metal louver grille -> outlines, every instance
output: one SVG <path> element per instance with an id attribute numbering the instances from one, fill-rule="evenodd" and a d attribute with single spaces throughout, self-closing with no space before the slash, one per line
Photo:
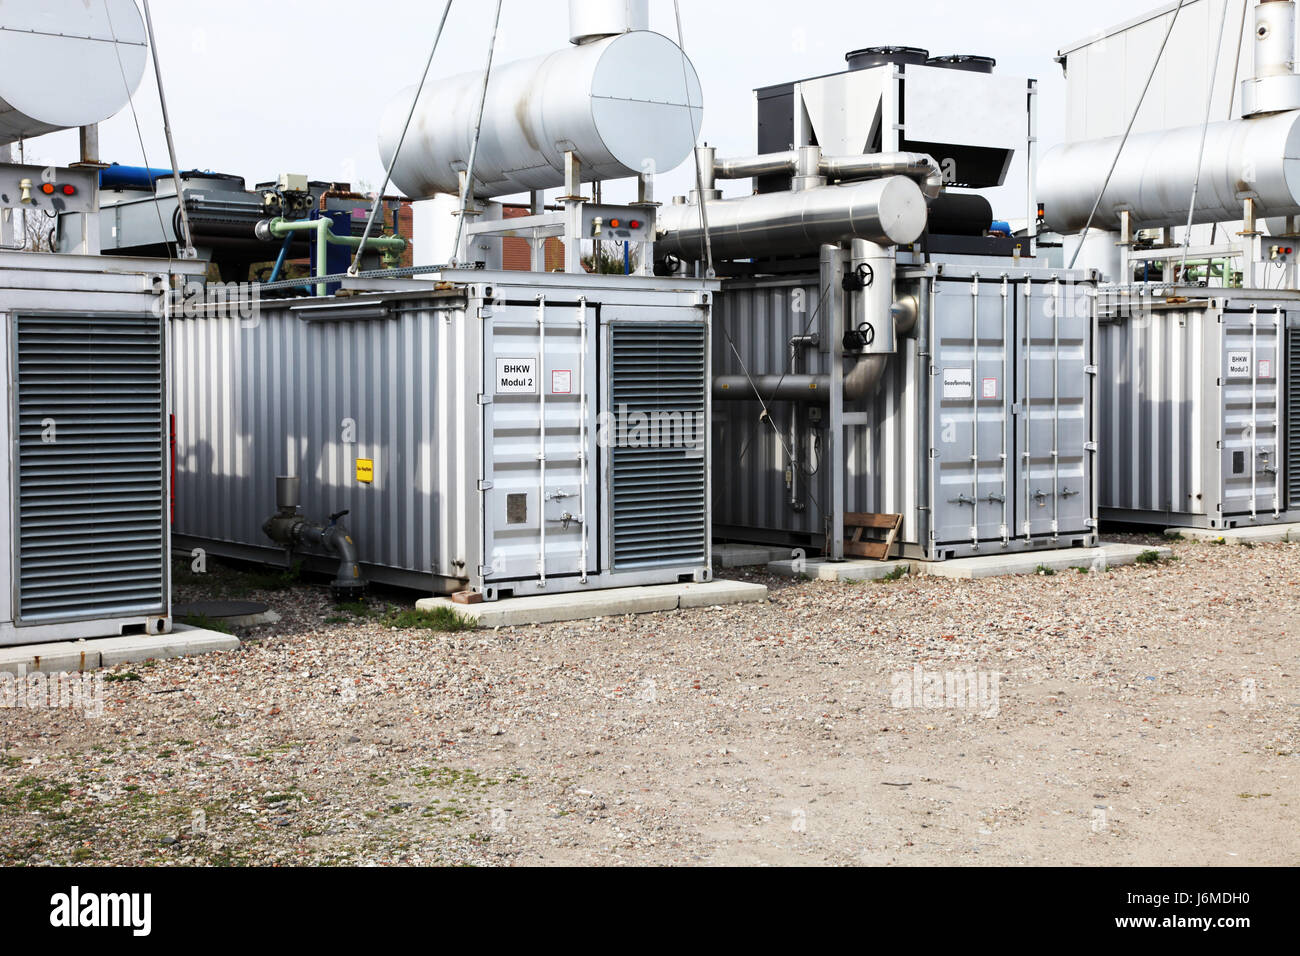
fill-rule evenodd
<path id="1" fill-rule="evenodd" d="M 164 587 L 165 535 L 162 329 L 160 318 L 148 315 L 20 315 L 17 320 L 15 420 L 17 427 L 18 597 L 21 623 L 30 624 L 165 612 Z"/>
<path id="2" fill-rule="evenodd" d="M 1295 509 L 1300 508 L 1300 329 L 1293 329 L 1289 334 L 1289 359 L 1286 371 L 1287 379 L 1286 407 L 1287 411 L 1287 468 L 1289 508 Z"/>
<path id="3" fill-rule="evenodd" d="M 703 325 L 669 324 L 616 324 L 611 327 L 611 382 L 614 411 L 620 426 L 613 453 L 613 508 L 614 566 L 615 570 L 700 565 L 706 561 L 707 510 L 706 465 L 706 333 Z"/>

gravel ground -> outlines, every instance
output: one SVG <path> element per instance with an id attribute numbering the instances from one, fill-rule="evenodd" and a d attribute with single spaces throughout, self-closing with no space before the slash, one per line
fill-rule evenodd
<path id="1" fill-rule="evenodd" d="M 1295 864 L 1300 862 L 1300 660 L 1300 545 L 1222 546 L 1175 542 L 1173 561 L 1121 570 L 961 582 L 918 578 L 878 584 L 802 583 L 737 574 L 772 586 L 771 603 L 545 626 L 456 633 L 393 629 L 379 607 L 341 611 L 314 585 L 284 589 L 272 576 L 222 571 L 178 586 L 178 600 L 221 595 L 264 599 L 283 621 L 248 632 L 238 652 L 112 669 L 102 718 L 51 710 L 0 710 L 0 862 L 8 864 L 902 864 Z M 974 674 L 975 699 L 925 698 L 935 674 Z"/>

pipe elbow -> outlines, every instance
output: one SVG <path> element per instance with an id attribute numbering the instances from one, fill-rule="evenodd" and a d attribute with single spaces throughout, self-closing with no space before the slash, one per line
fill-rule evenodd
<path id="1" fill-rule="evenodd" d="M 846 400 L 854 402 L 871 397 L 877 392 L 884 378 L 884 372 L 891 357 L 890 353 L 877 353 L 860 356 L 844 380 L 844 396 Z"/>

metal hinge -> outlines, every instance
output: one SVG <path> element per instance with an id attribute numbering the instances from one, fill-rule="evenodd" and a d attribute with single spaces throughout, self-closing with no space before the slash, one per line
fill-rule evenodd
<path id="1" fill-rule="evenodd" d="M 1099 449 L 1099 444 L 1094 441 L 1090 441 L 1085 443 L 1084 450 L 1088 452 L 1097 452 Z"/>
<path id="2" fill-rule="evenodd" d="M 484 406 L 490 405 L 494 402 L 492 396 L 485 394 L 477 394 L 477 405 Z"/>
<path id="3" fill-rule="evenodd" d="M 494 483 L 490 480 L 480 480 L 477 484 L 479 492 L 491 490 L 494 488 Z"/>
<path id="4" fill-rule="evenodd" d="M 1099 367 L 1095 365 L 1090 365 L 1084 367 L 1084 372 L 1089 375 L 1094 375 L 1094 376 L 1099 374 Z"/>

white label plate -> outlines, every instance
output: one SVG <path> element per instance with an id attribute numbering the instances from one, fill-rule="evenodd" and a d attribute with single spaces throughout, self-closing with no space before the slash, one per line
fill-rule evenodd
<path id="1" fill-rule="evenodd" d="M 536 357 L 526 358 L 498 358 L 495 390 L 495 394 L 537 394 L 539 389 Z"/>
<path id="2" fill-rule="evenodd" d="M 971 399 L 973 395 L 974 381 L 972 368 L 967 367 L 962 368 L 944 368 L 943 373 L 943 398 L 948 399 Z"/>

